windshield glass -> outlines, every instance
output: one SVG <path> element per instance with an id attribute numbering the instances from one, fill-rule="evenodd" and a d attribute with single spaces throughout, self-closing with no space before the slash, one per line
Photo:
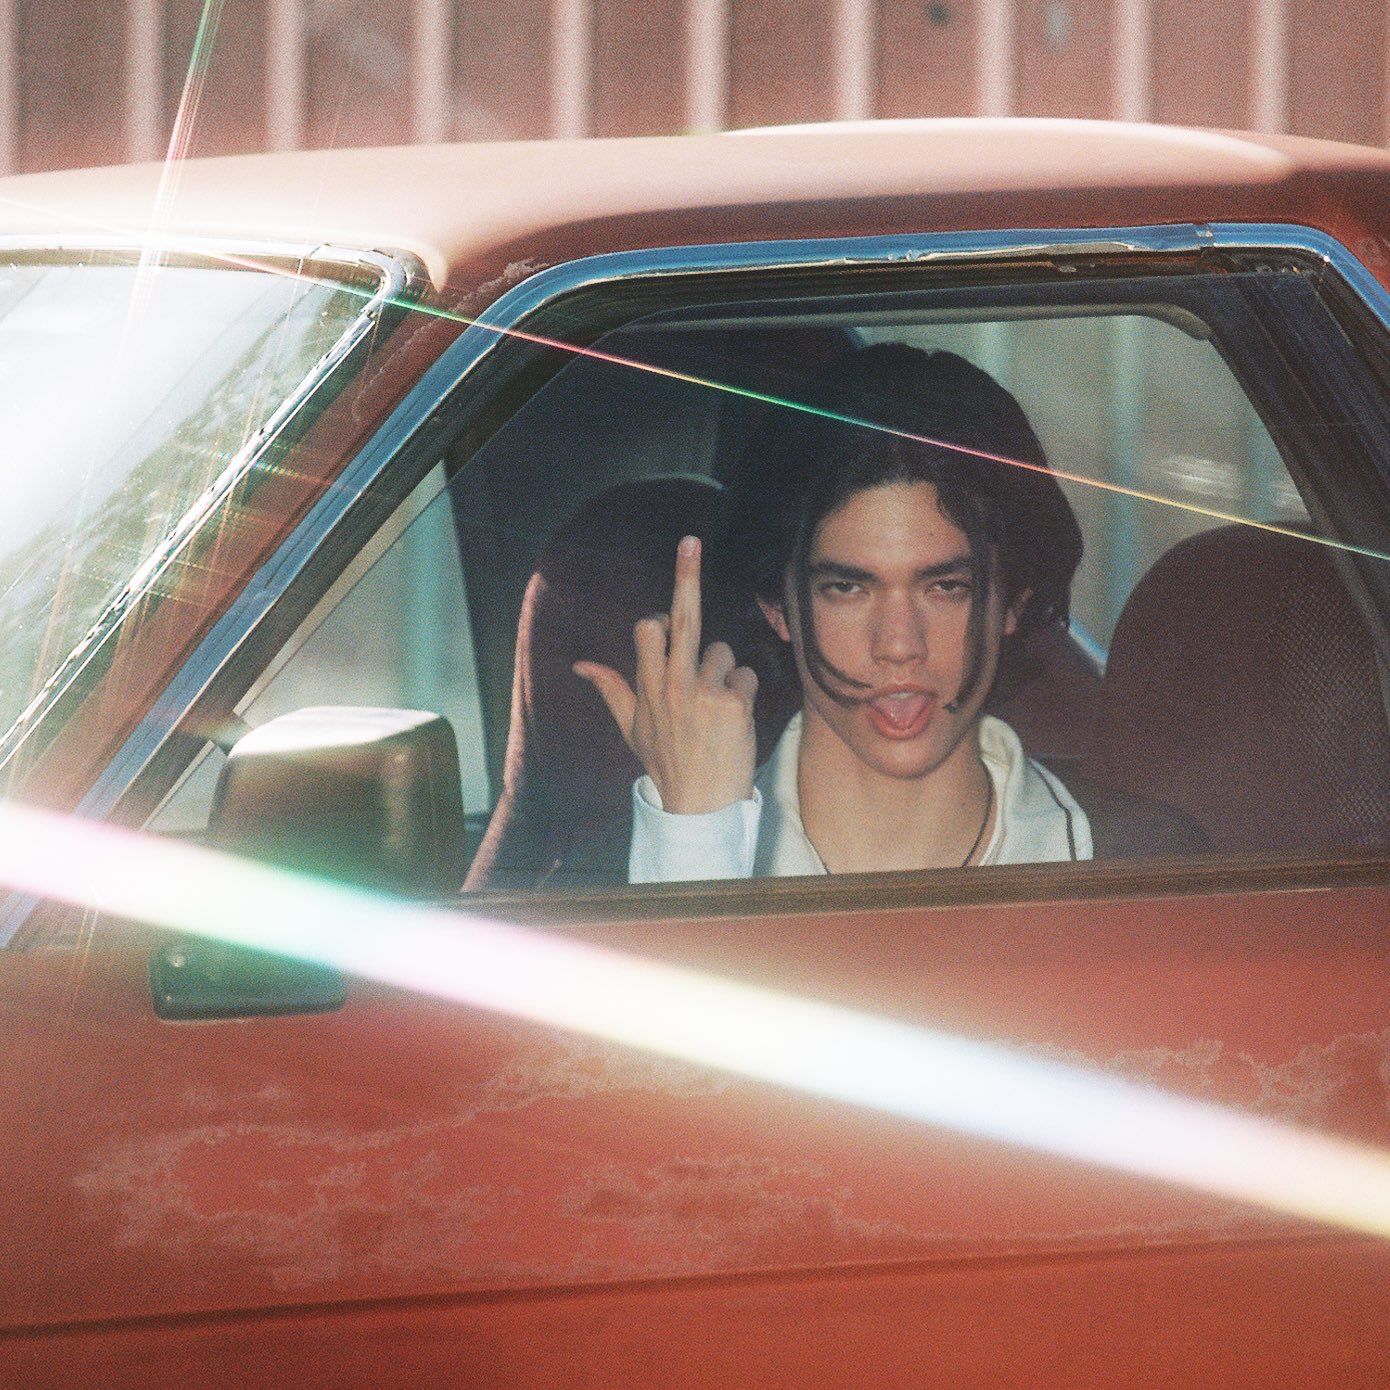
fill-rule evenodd
<path id="1" fill-rule="evenodd" d="M 147 266 L 93 261 L 0 264 L 0 460 L 5 471 L 0 549 L 0 731 L 9 727 L 194 504 L 259 435 L 282 405 L 363 310 L 363 291 L 265 271 L 188 265 Z"/>

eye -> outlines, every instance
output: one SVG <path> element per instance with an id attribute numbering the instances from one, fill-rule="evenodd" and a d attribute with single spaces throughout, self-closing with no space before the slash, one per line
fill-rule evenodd
<path id="1" fill-rule="evenodd" d="M 931 586 L 931 592 L 947 599 L 962 600 L 967 599 L 972 592 L 973 587 L 969 579 L 957 577 L 947 577 L 935 581 Z"/>
<path id="2" fill-rule="evenodd" d="M 862 591 L 862 586 L 858 582 L 843 579 L 822 581 L 816 588 L 817 595 L 834 600 L 850 597 Z"/>

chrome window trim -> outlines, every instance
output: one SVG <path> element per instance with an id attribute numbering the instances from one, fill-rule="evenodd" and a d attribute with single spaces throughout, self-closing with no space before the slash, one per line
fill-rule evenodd
<path id="1" fill-rule="evenodd" d="M 269 274 L 290 266 L 292 276 L 339 284 L 350 293 L 354 288 L 328 273 L 306 275 L 305 267 L 326 272 L 333 268 L 370 274 L 378 282 L 370 293 L 363 291 L 361 308 L 347 328 L 187 510 L 170 533 L 134 573 L 0 739 L 0 768 L 13 757 L 44 715 L 77 678 L 97 647 L 110 638 L 234 488 L 243 480 L 329 375 L 375 330 L 387 305 L 398 301 L 424 277 L 424 268 L 413 257 L 385 252 L 305 244 L 189 238 L 155 241 L 116 237 L 100 239 L 50 235 L 0 236 L 0 257 L 29 254 L 40 260 L 54 255 L 81 265 L 83 256 L 127 258 L 136 265 L 186 261 L 197 264 L 222 262 L 233 268 Z"/>
<path id="2" fill-rule="evenodd" d="M 1348 247 L 1324 231 L 1296 224 L 1233 222 L 1098 228 L 954 232 L 671 247 L 599 254 L 540 270 L 505 293 L 468 326 L 417 383 L 270 560 L 238 596 L 178 673 L 159 705 L 132 733 L 80 804 L 79 814 L 96 818 L 109 815 L 188 710 L 204 694 L 248 634 L 299 577 L 322 539 L 342 522 L 397 454 L 439 418 L 470 374 L 510 330 L 545 305 L 578 291 L 644 278 L 667 278 L 757 270 L 831 270 L 878 265 L 983 265 L 1004 260 L 1074 256 L 1081 253 L 1166 255 L 1215 249 L 1307 253 L 1323 261 L 1367 304 L 1382 327 L 1390 334 L 1390 294 Z M 0 915 L 0 946 L 10 938 L 34 904 L 14 902 Z"/>

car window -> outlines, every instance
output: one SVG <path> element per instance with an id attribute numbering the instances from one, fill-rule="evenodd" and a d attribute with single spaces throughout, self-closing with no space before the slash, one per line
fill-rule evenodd
<path id="1" fill-rule="evenodd" d="M 140 266 L 97 256 L 81 261 L 21 261 L 0 265 L 0 374 L 6 382 L 0 441 L 11 468 L 5 527 L 0 537 L 0 729 L 8 728 L 110 606 L 158 556 L 181 522 L 243 458 L 284 403 L 363 312 L 363 292 L 289 275 L 203 265 Z"/>
<path id="2" fill-rule="evenodd" d="M 998 858 L 1002 802 L 961 833 L 970 864 L 1344 852 L 1390 841 L 1390 754 L 1375 581 L 1385 562 L 1364 539 L 1377 522 L 1347 481 L 1366 475 L 1386 422 L 1347 332 L 1303 277 L 1241 273 L 1011 284 L 691 303 L 644 318 L 579 349 L 482 444 L 450 450 L 399 534 L 378 537 L 375 560 L 241 709 L 249 724 L 307 703 L 398 704 L 446 712 L 459 735 L 467 808 L 482 839 L 467 884 L 471 890 L 594 888 L 625 881 L 633 842 L 633 781 L 644 770 L 576 661 L 601 662 L 633 679 L 633 621 L 669 604 L 676 539 L 690 531 L 706 536 L 711 559 L 759 450 L 807 412 L 816 373 L 870 349 L 950 355 L 1012 395 L 1032 426 L 1080 530 L 1083 554 L 1070 587 L 1070 620 L 1012 646 L 980 712 L 1014 734 L 1035 793 L 1064 807 L 1055 835 Z M 761 679 L 754 722 L 759 768 L 771 769 L 810 690 L 751 597 L 714 566 L 704 581 L 705 640 L 724 638 Z M 909 688 L 888 692 L 879 724 L 893 740 L 910 742 L 922 704 Z M 816 873 L 826 866 L 808 833 L 811 853 L 752 865 L 753 874 Z M 664 877 L 702 878 L 699 857 Z M 991 769 L 990 798 L 1008 784 Z M 874 434 L 869 410 L 852 427 Z"/>

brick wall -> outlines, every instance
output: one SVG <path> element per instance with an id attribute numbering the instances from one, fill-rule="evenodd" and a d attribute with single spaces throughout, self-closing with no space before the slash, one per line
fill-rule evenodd
<path id="1" fill-rule="evenodd" d="M 194 154 L 399 141 L 657 133 L 729 125 L 874 116 L 1001 114 L 1120 117 L 1272 129 L 1379 144 L 1387 140 L 1387 0 L 842 0 L 207 0 L 0 0 L 0 168 L 29 170 L 161 156 L 183 102 L 182 148 Z"/>

